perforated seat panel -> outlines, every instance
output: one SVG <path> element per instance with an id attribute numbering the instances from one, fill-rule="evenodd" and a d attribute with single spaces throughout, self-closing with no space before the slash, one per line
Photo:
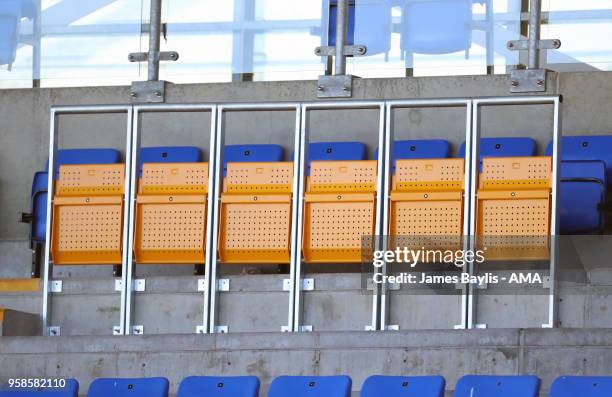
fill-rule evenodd
<path id="1" fill-rule="evenodd" d="M 484 158 L 478 194 L 477 232 L 479 249 L 487 249 L 486 259 L 547 259 L 549 254 L 550 215 L 551 157 L 509 157 L 507 158 Z"/>
<path id="2" fill-rule="evenodd" d="M 60 176 L 56 186 L 56 194 L 53 205 L 52 250 L 54 263 L 59 265 L 66 264 L 121 264 L 124 178 L 124 164 L 113 164 L 111 165 L 65 165 L 60 167 Z"/>
<path id="3" fill-rule="evenodd" d="M 305 201 L 303 253 L 305 262 L 338 262 L 357 263 L 362 261 L 361 247 L 363 238 L 374 234 L 375 204 L 375 197 L 377 177 L 377 161 L 312 161 L 311 166 L 311 174 L 308 180 Z"/>
<path id="4" fill-rule="evenodd" d="M 144 163 L 137 201 L 135 253 L 137 263 L 199 264 L 205 262 L 205 232 L 207 215 L 208 163 Z"/>
<path id="5" fill-rule="evenodd" d="M 288 263 L 290 258 L 291 198 L 293 175 L 293 162 L 251 162 L 249 163 L 228 163 L 221 203 L 219 253 L 221 261 L 227 263 Z"/>
<path id="6" fill-rule="evenodd" d="M 464 159 L 423 159 L 421 160 L 398 160 L 391 195 L 391 206 L 390 235 L 394 237 L 391 241 L 394 245 L 412 247 L 435 249 L 459 249 L 462 240 L 463 212 Z"/>

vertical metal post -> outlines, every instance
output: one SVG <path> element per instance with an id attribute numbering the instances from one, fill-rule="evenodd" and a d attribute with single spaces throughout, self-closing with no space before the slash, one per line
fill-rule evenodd
<path id="1" fill-rule="evenodd" d="M 558 326 L 558 310 L 556 274 L 559 251 L 558 239 L 560 222 L 559 221 L 559 191 L 562 144 L 561 113 L 561 97 L 556 97 L 553 102 L 553 151 L 552 168 L 553 176 L 551 196 L 551 224 L 550 257 L 549 284 L 550 283 L 549 293 L 548 316 L 548 323 L 541 326 L 544 328 L 554 328 Z"/>
<path id="2" fill-rule="evenodd" d="M 46 208 L 47 215 L 45 229 L 45 246 L 44 250 L 45 254 L 44 260 L 43 279 L 43 297 L 42 320 L 42 327 L 43 335 L 49 336 L 49 327 L 51 319 L 50 284 L 53 273 L 53 266 L 50 259 L 51 243 L 51 236 L 52 214 L 54 191 L 54 175 L 56 171 L 56 158 L 58 143 L 58 136 L 56 128 L 57 118 L 55 110 L 51 108 L 50 113 L 50 122 L 48 163 L 48 188 Z"/>
<path id="3" fill-rule="evenodd" d="M 348 24 L 349 4 L 349 0 L 337 0 L 336 27 L 335 57 L 335 75 L 346 75 L 346 58 L 344 54 L 344 49 L 347 39 Z"/>
<path id="4" fill-rule="evenodd" d="M 469 171 L 469 181 L 466 185 L 469 189 L 469 196 L 467 190 L 468 199 L 465 204 L 469 209 L 468 213 L 469 217 L 468 228 L 466 232 L 467 246 L 467 250 L 475 250 L 476 242 L 477 200 L 477 193 L 478 179 L 480 167 L 480 139 L 481 135 L 480 122 L 480 108 L 478 100 L 473 100 L 471 104 L 472 116 L 471 129 L 471 133 L 466 140 L 466 167 Z M 470 329 L 477 327 L 476 323 L 476 313 L 477 291 L 475 287 L 469 284 L 464 287 L 464 296 L 463 300 L 465 315 L 465 328 Z M 474 261 L 467 262 L 469 275 L 475 275 L 476 271 Z M 468 148 L 468 140 L 471 144 Z"/>
<path id="5" fill-rule="evenodd" d="M 155 81 L 159 80 L 159 58 L 160 46 L 161 24 L 162 0 L 151 0 L 150 5 L 150 17 L 149 40 L 148 69 L 148 81 Z"/>
<path id="6" fill-rule="evenodd" d="M 201 331 L 203 333 L 215 333 L 216 318 L 217 310 L 217 293 L 218 241 L 219 219 L 220 197 L 223 161 L 223 149 L 225 142 L 225 137 L 223 123 L 223 106 L 215 106 L 211 115 L 212 120 L 211 129 L 209 169 L 209 178 L 207 240 L 205 271 L 205 282 L 203 324 Z"/>
<path id="7" fill-rule="evenodd" d="M 528 69 L 539 69 L 539 58 L 540 52 L 539 48 L 540 36 L 541 10 L 541 0 L 530 0 L 529 3 L 530 10 L 529 11 L 529 26 L 528 49 Z"/>
<path id="8" fill-rule="evenodd" d="M 120 329 L 115 333 L 123 335 L 128 335 L 132 333 L 132 329 L 134 317 L 133 309 L 134 303 L 134 296 L 133 285 L 135 272 L 135 268 L 133 254 L 133 250 L 135 227 L 135 203 L 138 178 L 140 139 L 140 122 L 141 114 L 137 108 L 130 108 L 127 115 L 128 121 L 126 148 L 124 203 L 123 238 L 122 269 L 121 315 Z"/>
<path id="9" fill-rule="evenodd" d="M 389 231 L 390 199 L 392 164 L 392 145 L 394 141 L 394 132 L 392 120 L 392 106 L 387 103 L 381 104 L 380 113 L 378 145 L 379 149 L 378 158 L 378 172 L 376 206 L 376 218 L 375 241 L 375 250 L 384 250 L 388 249 L 389 243 Z M 373 309 L 371 326 L 373 330 L 386 330 L 388 325 L 390 301 L 386 284 L 378 285 L 373 282 L 373 294 L 372 301 Z M 383 275 L 387 275 L 386 262 L 382 270 Z M 375 268 L 373 272 L 378 272 Z"/>

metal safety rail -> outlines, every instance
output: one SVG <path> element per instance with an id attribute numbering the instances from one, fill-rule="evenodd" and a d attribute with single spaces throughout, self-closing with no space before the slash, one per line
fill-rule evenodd
<path id="1" fill-rule="evenodd" d="M 295 111 L 293 176 L 291 204 L 290 269 L 287 292 L 288 309 L 286 325 L 281 325 L 280 330 L 287 332 L 309 331 L 313 328 L 302 324 L 303 301 L 302 294 L 303 263 L 302 250 L 304 220 L 303 216 L 309 135 L 308 116 L 312 110 L 368 109 L 378 110 L 379 126 L 378 134 L 379 160 L 377 164 L 375 218 L 376 249 L 381 248 L 389 227 L 391 179 L 392 175 L 393 110 L 403 108 L 439 108 L 458 107 L 465 108 L 465 138 L 466 142 L 465 175 L 463 179 L 464 202 L 463 213 L 463 234 L 467 237 L 464 249 L 474 249 L 476 230 L 476 214 L 481 108 L 487 106 L 526 105 L 554 105 L 553 138 L 554 144 L 551 186 L 551 238 L 548 322 L 544 327 L 556 327 L 555 275 L 557 256 L 554 238 L 558 231 L 558 180 L 561 121 L 559 96 L 530 96 L 524 97 L 424 99 L 377 101 L 337 101 L 274 103 L 143 105 L 52 107 L 51 112 L 49 160 L 49 176 L 50 198 L 47 204 L 46 243 L 44 263 L 43 306 L 43 323 L 45 335 L 57 335 L 61 332 L 53 323 L 51 315 L 51 298 L 59 280 L 53 280 L 53 264 L 50 251 L 51 241 L 54 176 L 56 169 L 56 156 L 58 145 L 58 127 L 56 122 L 58 115 L 112 113 L 127 113 L 125 156 L 125 178 L 122 247 L 121 305 L 120 324 L 112 329 L 113 334 L 141 334 L 145 331 L 134 323 L 134 277 L 136 264 L 133 257 L 135 226 L 135 202 L 137 185 L 142 114 L 152 112 L 211 112 L 208 187 L 207 195 L 205 276 L 198 291 L 203 293 L 202 313 L 203 321 L 194 331 L 201 333 L 228 332 L 227 328 L 217 324 L 219 283 L 218 271 L 218 253 L 222 181 L 223 177 L 223 149 L 225 141 L 224 114 L 240 111 Z M 393 308 L 389 302 L 388 285 L 377 285 L 372 294 L 371 317 L 365 330 L 384 330 L 397 328 L 388 325 L 390 310 L 407 310 Z M 475 307 L 477 299 L 474 286 L 462 289 L 460 321 L 456 328 L 477 328 Z M 467 263 L 467 272 L 475 274 L 475 263 Z"/>

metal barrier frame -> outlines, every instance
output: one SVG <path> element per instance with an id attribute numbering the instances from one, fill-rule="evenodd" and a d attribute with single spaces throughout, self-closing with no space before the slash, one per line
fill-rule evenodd
<path id="1" fill-rule="evenodd" d="M 203 297 L 203 324 L 196 327 L 196 333 L 228 332 L 227 327 L 217 327 L 218 259 L 217 251 L 223 155 L 225 136 L 223 116 L 225 112 L 242 111 L 295 111 L 295 116 L 293 183 L 290 270 L 287 325 L 280 327 L 283 332 L 311 331 L 313 327 L 302 325 L 302 261 L 303 217 L 306 161 L 308 154 L 309 130 L 308 124 L 309 112 L 313 110 L 356 109 L 379 109 L 379 124 L 378 141 L 379 153 L 376 202 L 376 247 L 380 248 L 389 225 L 391 170 L 391 153 L 394 133 L 392 116 L 394 109 L 407 108 L 466 107 L 466 157 L 464 195 L 464 234 L 467 238 L 466 249 L 475 249 L 476 214 L 481 108 L 487 106 L 540 105 L 553 105 L 553 181 L 551 193 L 551 231 L 548 320 L 543 328 L 557 327 L 558 310 L 556 280 L 558 249 L 556 237 L 559 233 L 559 179 L 561 144 L 561 96 L 524 96 L 515 97 L 466 98 L 358 101 L 286 102 L 215 104 L 111 105 L 72 106 L 51 107 L 50 112 L 48 193 L 43 288 L 42 326 L 44 335 L 60 335 L 60 327 L 51 326 L 51 299 L 54 288 L 51 248 L 52 212 L 58 141 L 57 117 L 61 115 L 80 114 L 127 114 L 126 134 L 123 236 L 120 324 L 113 329 L 113 335 L 140 334 L 144 331 L 133 325 L 134 301 L 134 275 L 133 240 L 135 228 L 134 216 L 141 128 L 140 117 L 143 113 L 160 112 L 211 112 L 208 198 L 206 234 L 207 243 Z M 371 323 L 365 326 L 366 331 L 398 329 L 388 325 L 390 307 L 385 285 L 373 288 Z M 460 329 L 469 329 L 483 327 L 476 323 L 476 286 L 465 286 L 462 291 L 461 315 L 462 323 L 454 327 Z M 472 276 L 475 271 L 475 263 L 467 262 L 467 270 Z"/>
<path id="2" fill-rule="evenodd" d="M 559 233 L 559 195 L 558 191 L 560 178 L 561 146 L 562 142 L 561 137 L 561 96 L 523 96 L 519 97 L 504 97 L 476 98 L 472 100 L 473 110 L 471 153 L 472 151 L 470 181 L 472 188 L 470 195 L 471 211 L 472 215 L 470 229 L 472 233 L 470 237 L 470 249 L 474 249 L 475 245 L 474 239 L 476 224 L 476 194 L 478 179 L 481 128 L 480 123 L 481 119 L 480 114 L 481 107 L 490 106 L 535 105 L 553 105 L 553 129 L 552 134 L 553 144 L 551 204 L 551 223 L 550 228 L 551 234 L 549 276 L 548 323 L 542 324 L 542 328 L 555 328 L 558 324 L 558 310 L 556 278 L 558 248 L 556 237 Z M 466 324 L 468 329 L 477 328 L 486 328 L 486 324 L 476 324 L 476 309 L 477 299 L 476 286 L 470 286 L 466 305 L 463 309 L 467 314 Z M 468 270 L 471 276 L 475 271 L 475 265 L 473 261 L 468 264 Z"/>
<path id="3" fill-rule="evenodd" d="M 145 329 L 140 325 L 134 325 L 134 296 L 135 268 L 137 264 L 134 259 L 133 251 L 135 232 L 135 205 L 138 182 L 139 154 L 141 146 L 141 115 L 147 113 L 178 112 L 182 113 L 193 112 L 211 112 L 209 154 L 209 180 L 207 208 L 207 220 L 212 212 L 214 193 L 212 189 L 216 186 L 214 179 L 216 175 L 212 171 L 215 166 L 213 153 L 216 153 L 216 133 L 217 105 L 213 104 L 164 104 L 162 105 L 138 105 L 133 107 L 133 120 L 130 162 L 129 174 L 130 178 L 130 186 L 128 232 L 128 241 L 125 250 L 130 253 L 127 257 L 123 273 L 124 281 L 123 288 L 125 296 L 125 326 L 123 330 L 124 334 L 143 334 Z M 212 240 L 213 233 L 212 222 L 207 222 L 206 229 L 206 242 L 207 246 L 206 261 L 208 260 L 211 247 L 208 242 Z M 202 314 L 206 319 L 208 311 L 204 305 Z M 207 284 L 208 272 L 205 276 L 205 284 Z M 129 203 L 126 198 L 126 209 Z M 206 295 L 207 288 L 202 294 Z"/>
<path id="4" fill-rule="evenodd" d="M 385 127 L 386 115 L 385 101 L 326 101 L 320 102 L 302 103 L 301 108 L 302 115 L 299 135 L 301 142 L 299 156 L 299 168 L 297 174 L 299 186 L 299 213 L 303 215 L 305 186 L 305 172 L 308 155 L 309 132 L 308 123 L 308 112 L 312 110 L 329 110 L 340 109 L 344 110 L 357 109 L 379 109 L 379 127 L 378 136 L 379 158 L 377 166 L 377 183 L 375 229 L 375 236 L 382 236 L 383 232 L 381 220 L 383 216 L 383 187 L 386 174 L 385 167 L 386 154 L 385 135 L 386 131 Z M 303 216 L 299 216 L 298 230 L 293 243 L 296 257 L 292 259 L 292 265 L 295 264 L 295 279 L 292 278 L 292 283 L 295 287 L 293 331 L 311 331 L 313 327 L 302 324 L 302 292 L 301 288 L 302 264 Z M 380 293 L 379 288 L 373 288 L 371 322 L 365 326 L 365 330 L 372 331 L 379 329 Z M 381 243 L 377 241 L 377 246 Z"/>
<path id="5" fill-rule="evenodd" d="M 125 113 L 127 117 L 126 134 L 126 145 L 124 202 L 126 204 L 131 196 L 131 190 L 133 186 L 130 182 L 130 173 L 132 136 L 133 109 L 132 105 L 92 105 L 88 106 L 73 106 L 51 107 L 50 112 L 50 121 L 48 165 L 48 197 L 46 207 L 47 215 L 46 224 L 45 251 L 43 277 L 43 295 L 42 324 L 43 336 L 56 336 L 61 334 L 61 327 L 51 325 L 51 304 L 52 284 L 57 285 L 61 291 L 61 282 L 53 282 L 53 264 L 51 260 L 51 230 L 53 213 L 52 209 L 54 200 L 56 163 L 59 135 L 57 127 L 57 119 L 58 115 L 83 114 L 104 114 Z M 129 258 L 127 247 L 129 243 L 128 232 L 129 219 L 131 214 L 129 208 L 125 205 L 123 220 L 123 238 L 122 269 L 125 269 Z M 120 325 L 113 328 L 113 335 L 125 334 L 126 327 L 125 322 L 125 315 L 127 294 L 125 288 L 121 288 Z M 126 286 L 127 276 L 125 270 L 122 274 L 122 284 Z"/>
<path id="6" fill-rule="evenodd" d="M 225 144 L 225 134 L 223 118 L 224 113 L 235 111 L 295 111 L 295 119 L 294 152 L 300 151 L 300 142 L 299 138 L 301 114 L 300 102 L 277 102 L 275 103 L 260 103 L 222 104 L 217 106 L 216 141 L 214 155 L 214 186 L 209 187 L 209 204 L 213 203 L 212 213 L 209 218 L 207 227 L 214 232 L 208 242 L 207 257 L 205 270 L 206 278 L 206 291 L 204 301 L 204 320 L 202 326 L 197 329 L 197 333 L 229 333 L 229 327 L 216 325 L 218 307 L 217 303 L 218 285 L 217 269 L 219 265 L 217 247 L 218 240 L 220 199 L 222 175 L 223 151 Z M 299 194 L 300 182 L 296 176 L 300 166 L 300 161 L 293 161 L 294 174 L 292 203 L 291 248 L 290 279 L 288 320 L 287 325 L 280 328 L 284 333 L 293 331 L 294 312 L 293 307 L 293 301 L 295 285 L 295 272 L 296 266 L 293 259 L 296 255 L 295 236 L 297 232 L 297 223 L 301 216 L 297 206 Z M 213 201 L 210 195 L 214 191 Z"/>
<path id="7" fill-rule="evenodd" d="M 384 204 L 382 223 L 383 222 L 381 235 L 387 235 L 390 227 L 390 208 L 391 178 L 392 174 L 391 163 L 392 146 L 394 142 L 393 109 L 410 108 L 437 108 L 460 107 L 465 108 L 466 115 L 465 124 L 465 140 L 466 144 L 465 157 L 464 200 L 463 231 L 463 236 L 470 236 L 474 233 L 470 223 L 471 216 L 474 212 L 470 203 L 472 199 L 472 187 L 470 179 L 470 167 L 472 163 L 472 153 L 471 149 L 472 135 L 472 117 L 473 101 L 468 98 L 451 98 L 447 99 L 424 99 L 402 100 L 392 100 L 386 102 L 386 133 L 384 159 L 385 167 Z M 390 308 L 387 285 L 383 283 L 381 297 L 380 322 L 380 330 L 399 330 L 399 325 L 388 325 Z M 461 323 L 454 326 L 455 329 L 466 329 L 466 316 L 467 290 L 466 286 L 462 286 L 462 302 Z M 386 264 L 382 269 L 382 274 L 386 276 Z M 467 242 L 464 238 L 464 249 L 468 249 Z"/>

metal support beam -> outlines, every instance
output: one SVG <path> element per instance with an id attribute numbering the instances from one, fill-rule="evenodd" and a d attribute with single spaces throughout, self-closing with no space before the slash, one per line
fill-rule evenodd
<path id="1" fill-rule="evenodd" d="M 162 29 L 161 15 L 162 11 L 162 0 L 150 0 L 149 44 L 149 52 L 131 53 L 127 56 L 130 62 L 147 62 L 147 81 L 143 82 L 137 81 L 133 82 L 130 94 L 132 101 L 137 103 L 150 102 L 165 102 L 165 95 L 166 81 L 159 81 L 159 67 L 160 61 L 177 61 L 180 55 L 176 52 L 160 52 Z"/>
<path id="2" fill-rule="evenodd" d="M 364 56 L 367 52 L 367 47 L 362 45 L 347 45 L 349 10 L 349 0 L 337 0 L 336 9 L 336 40 L 334 46 L 323 46 L 315 48 L 315 55 L 319 56 L 334 57 L 334 76 L 327 75 L 319 76 L 317 88 L 317 96 L 320 98 L 352 97 L 352 88 L 353 76 L 346 74 L 346 56 Z"/>
<path id="3" fill-rule="evenodd" d="M 540 50 L 547 49 L 558 49 L 561 45 L 561 41 L 557 39 L 540 41 L 541 11 L 541 0 L 529 0 L 528 40 L 514 40 L 507 43 L 508 50 L 527 50 L 527 69 L 516 69 L 511 72 L 511 86 L 510 91 L 513 93 L 538 92 L 542 92 L 546 91 L 546 69 L 540 69 Z"/>

